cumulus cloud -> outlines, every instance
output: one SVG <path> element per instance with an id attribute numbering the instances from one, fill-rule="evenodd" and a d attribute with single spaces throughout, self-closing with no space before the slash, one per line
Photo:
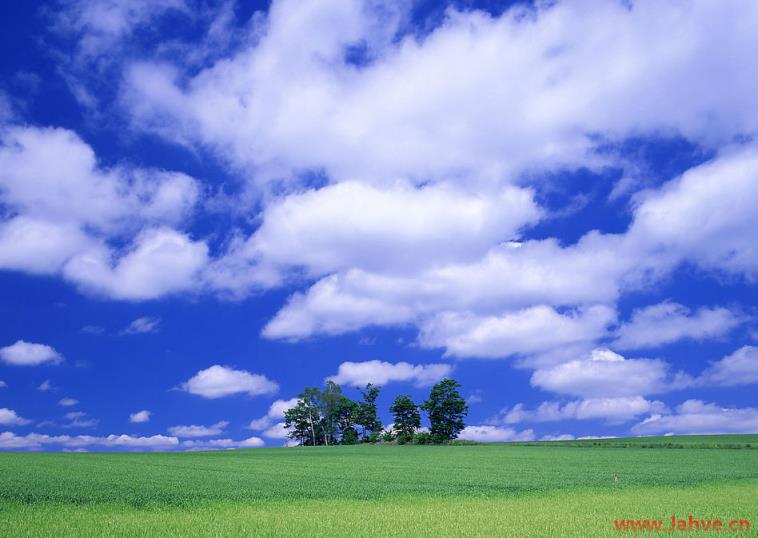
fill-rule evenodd
<path id="1" fill-rule="evenodd" d="M 145 230 L 136 237 L 130 249 L 119 259 L 112 261 L 112 254 L 108 249 L 100 248 L 72 257 L 64 268 L 64 275 L 85 290 L 118 299 L 139 300 L 152 299 L 167 294 L 191 290 L 198 285 L 199 272 L 208 262 L 208 249 L 204 242 L 195 242 L 187 235 L 166 227 Z"/>
<path id="2" fill-rule="evenodd" d="M 278 422 L 264 431 L 263 435 L 268 438 L 279 439 L 289 439 L 289 431 L 286 427 L 284 422 Z"/>
<path id="3" fill-rule="evenodd" d="M 415 386 L 422 387 L 428 386 L 450 375 L 453 370 L 453 366 L 448 364 L 436 364 L 414 365 L 406 362 L 392 363 L 376 360 L 360 362 L 344 362 L 339 365 L 337 374 L 328 378 L 338 384 L 346 384 L 354 386 L 363 386 L 369 383 L 377 385 L 384 385 L 391 382 L 412 382 Z"/>
<path id="4" fill-rule="evenodd" d="M 692 384 L 699 386 L 722 386 L 726 387 L 758 383 L 758 348 L 754 346 L 744 346 L 732 354 L 712 363 Z"/>
<path id="5" fill-rule="evenodd" d="M 275 400 L 270 406 L 267 413 L 263 416 L 250 422 L 249 428 L 253 430 L 266 430 L 276 421 L 284 418 L 285 412 L 289 409 L 295 406 L 298 400 L 296 397 L 288 400 Z"/>
<path id="6" fill-rule="evenodd" d="M 141 317 L 132 321 L 130 324 L 120 331 L 120 334 L 125 335 L 142 334 L 158 332 L 161 319 L 157 317 Z"/>
<path id="7" fill-rule="evenodd" d="M 149 422 L 152 414 L 151 411 L 145 410 L 141 410 L 143 411 L 136 412 L 129 415 L 129 423 L 144 423 Z"/>
<path id="8" fill-rule="evenodd" d="M 1 380 L 0 381 L 0 388 L 4 388 L 7 387 L 7 383 L 5 381 Z"/>
<path id="9" fill-rule="evenodd" d="M 458 439 L 485 442 L 531 441 L 536 438 L 534 431 L 530 429 L 519 432 L 511 428 L 506 428 L 486 425 L 480 426 L 468 426 L 459 434 Z"/>
<path id="10" fill-rule="evenodd" d="M 10 346 L 0 348 L 0 359 L 7 364 L 19 366 L 34 366 L 44 364 L 57 364 L 62 362 L 63 358 L 55 349 L 47 345 L 27 342 L 19 340 Z"/>
<path id="11" fill-rule="evenodd" d="M 30 423 L 31 421 L 20 416 L 14 411 L 10 409 L 6 408 L 0 408 L 0 425 L 24 425 Z"/>
<path id="12" fill-rule="evenodd" d="M 84 435 L 73 436 L 63 435 L 52 436 L 44 434 L 32 433 L 22 436 L 9 432 L 2 432 L 0 436 L 0 449 L 8 450 L 21 449 L 39 449 L 51 445 L 67 448 L 81 448 L 91 446 L 99 446 L 115 448 L 122 448 L 140 450 L 170 450 L 178 447 L 179 443 L 178 438 L 159 435 L 155 435 L 148 437 L 136 437 L 124 434 L 118 435 L 112 434 L 105 437 L 100 437 Z"/>
<path id="13" fill-rule="evenodd" d="M 668 366 L 665 362 L 655 359 L 627 359 L 607 349 L 595 349 L 587 357 L 566 362 L 555 366 L 536 369 L 531 378 L 531 384 L 536 387 L 556 393 L 587 398 L 607 398 L 630 397 L 658 393 L 667 389 L 669 380 Z"/>
<path id="14" fill-rule="evenodd" d="M 650 401 L 640 396 L 595 398 L 565 402 L 543 402 L 535 410 L 528 410 L 520 403 L 502 412 L 502 421 L 506 424 L 514 424 L 524 422 L 549 422 L 567 420 L 587 420 L 600 419 L 604 420 L 609 424 L 617 424 L 626 422 L 647 414 L 666 411 L 666 406 L 660 401 Z"/>
<path id="15" fill-rule="evenodd" d="M 58 404 L 61 406 L 66 407 L 71 407 L 76 405 L 80 402 L 79 401 L 73 398 L 67 397 L 59 400 Z"/>
<path id="16" fill-rule="evenodd" d="M 263 212 L 261 226 L 248 240 L 241 252 L 247 259 L 281 267 L 303 267 L 314 277 L 349 268 L 383 271 L 413 269 L 436 263 L 477 259 L 499 240 L 518 237 L 520 227 L 535 221 L 541 215 L 530 190 L 508 187 L 499 192 L 472 192 L 448 185 L 432 185 L 418 189 L 410 185 L 400 183 L 384 189 L 358 182 L 351 181 L 291 195 L 272 203 Z"/>
<path id="17" fill-rule="evenodd" d="M 150 298 L 188 287 L 188 281 L 205 261 L 207 247 L 172 228 L 185 220 L 193 208 L 199 195 L 199 187 L 194 179 L 180 173 L 121 166 L 106 168 L 99 165 L 92 149 L 73 132 L 65 129 L 12 126 L 3 126 L 0 131 L 0 201 L 10 212 L 0 222 L 0 268 L 26 271 L 33 273 L 62 275 L 83 288 L 123 299 Z M 125 237 L 135 237 L 131 247 L 120 253 L 108 244 L 108 239 L 116 239 L 122 244 Z M 178 283 L 170 283 L 159 271 L 177 271 Z"/>
<path id="18" fill-rule="evenodd" d="M 722 337 L 744 321 L 743 317 L 723 307 L 701 308 L 694 312 L 681 304 L 665 302 L 633 311 L 630 322 L 622 324 L 618 330 L 614 346 L 619 349 L 651 348 L 685 339 L 704 340 Z"/>
<path id="19" fill-rule="evenodd" d="M 407 12 L 393 3 L 278 0 L 253 24 L 245 44 L 186 70 L 165 47 L 126 65 L 118 98 L 133 126 L 206 151 L 210 148 L 233 172 L 252 178 L 245 208 L 259 225 L 253 232 L 229 231 L 218 252 L 209 250 L 210 239 L 196 238 L 180 229 L 201 196 L 197 180 L 175 172 L 99 164 L 92 149 L 70 130 L 12 126 L 4 129 L 0 157 L 2 202 L 14 211 L 0 225 L 0 267 L 64 276 L 85 291 L 124 300 L 148 300 L 168 294 L 206 290 L 243 295 L 257 288 L 308 282 L 310 288 L 296 292 L 263 330 L 264 337 L 296 340 L 319 334 L 338 334 L 374 325 L 417 327 L 421 344 L 442 348 L 451 356 L 493 357 L 551 352 L 564 347 L 592 349 L 605 334 L 614 302 L 623 294 L 661 278 L 683 262 L 754 278 L 758 264 L 751 241 L 756 222 L 758 151 L 748 140 L 758 127 L 758 109 L 751 100 L 755 83 L 746 51 L 755 48 L 757 38 L 746 23 L 758 15 L 752 5 L 726 10 L 703 4 L 639 2 L 631 9 L 619 2 L 596 7 L 580 2 L 556 2 L 514 7 L 497 16 L 453 9 L 423 37 L 404 33 Z M 552 215 L 535 201 L 546 174 L 580 168 L 596 171 L 625 166 L 628 159 L 605 149 L 631 138 L 662 135 L 686 139 L 714 158 L 634 200 L 629 228 L 621 233 L 588 232 L 576 242 L 521 237 L 529 227 Z M 181 0 L 163 0 L 148 7 L 98 1 L 69 3 L 60 15 L 59 26 L 76 37 L 78 56 L 90 60 L 115 54 L 134 30 L 169 12 L 191 16 Z M 692 312 L 643 310 L 620 330 L 620 347 L 637 346 L 641 334 L 655 345 L 696 334 L 725 334 L 733 320 L 718 308 Z M 368 58 L 360 67 L 346 60 L 346 51 L 360 42 Z M 647 332 L 639 327 L 657 314 L 658 330 Z"/>
<path id="20" fill-rule="evenodd" d="M 662 189 L 647 194 L 635 212 L 635 219 L 627 235 L 627 241 L 643 251 L 649 251 L 661 263 L 668 259 L 689 261 L 706 270 L 713 270 L 755 278 L 758 274 L 758 255 L 752 246 L 754 238 L 752 232 L 758 224 L 758 217 L 753 209 L 758 200 L 758 187 L 754 179 L 758 170 L 758 150 L 754 144 L 724 148 L 715 159 L 687 171 L 680 177 L 664 185 Z"/>
<path id="21" fill-rule="evenodd" d="M 615 322 L 616 314 L 614 309 L 599 305 L 563 314 L 548 306 L 536 306 L 520 311 L 499 316 L 480 317 L 468 314 L 454 313 L 442 313 L 422 327 L 419 339 L 423 347 L 444 347 L 447 355 L 462 357 L 474 357 L 497 358 L 517 354 L 535 353 L 562 346 L 594 341 L 604 335 L 609 324 Z"/>
<path id="22" fill-rule="evenodd" d="M 604 164 L 589 152 L 598 141 L 588 133 L 608 133 L 613 139 L 639 133 L 676 132 L 704 144 L 717 144 L 758 125 L 758 111 L 750 100 L 754 79 L 743 69 L 757 41 L 746 22 L 758 16 L 751 4 L 724 11 L 708 4 L 638 2 L 632 10 L 617 2 L 597 6 L 573 2 L 544 3 L 536 8 L 515 7 L 494 18 L 477 11 L 449 11 L 447 17 L 422 40 L 410 35 L 393 44 L 391 40 L 403 19 L 390 2 L 274 1 L 258 42 L 186 79 L 177 68 L 156 62 L 135 63 L 127 74 L 122 96 L 135 124 L 174 140 L 209 145 L 235 164 L 260 170 L 259 181 L 292 174 L 297 170 L 322 170 L 337 181 L 358 177 L 377 182 L 405 176 L 420 182 L 452 177 L 493 183 L 532 168 Z M 359 70 L 345 60 L 345 48 L 362 42 L 375 60 Z M 712 92 L 714 76 L 725 83 L 723 92 Z M 675 36 L 669 31 L 673 23 L 680 30 Z M 456 72 L 455 83 L 449 83 L 449 72 Z"/>
<path id="23" fill-rule="evenodd" d="M 201 370 L 186 382 L 182 384 L 180 388 L 188 393 L 198 395 L 209 399 L 213 399 L 241 393 L 245 393 L 252 396 L 275 394 L 279 388 L 278 384 L 259 374 L 252 374 L 244 370 L 236 370 L 229 367 L 218 365 L 214 365 L 204 370 Z"/>
<path id="24" fill-rule="evenodd" d="M 170 434 L 176 437 L 183 438 L 209 437 L 221 434 L 228 425 L 229 421 L 221 421 L 210 426 L 194 425 L 182 425 L 170 427 L 168 430 Z"/>
<path id="25" fill-rule="evenodd" d="M 264 446 L 264 441 L 258 437 L 251 437 L 241 441 L 235 441 L 231 439 L 190 440 L 182 441 L 181 446 L 183 449 L 196 451 L 199 450 L 218 450 L 238 448 L 256 448 Z"/>
<path id="26" fill-rule="evenodd" d="M 632 428 L 633 434 L 642 435 L 673 434 L 717 434 L 740 433 L 754 433 L 758 431 L 758 409 L 752 408 L 736 408 L 722 407 L 716 404 L 693 399 L 686 401 L 676 408 L 675 412 L 670 414 L 654 414 L 639 423 Z"/>

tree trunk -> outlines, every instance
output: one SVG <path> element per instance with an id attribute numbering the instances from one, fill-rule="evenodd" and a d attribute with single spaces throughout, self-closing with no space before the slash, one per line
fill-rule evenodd
<path id="1" fill-rule="evenodd" d="M 309 410 L 309 420 L 311 429 L 312 437 L 312 446 L 316 446 L 315 430 L 314 427 L 312 414 Z"/>

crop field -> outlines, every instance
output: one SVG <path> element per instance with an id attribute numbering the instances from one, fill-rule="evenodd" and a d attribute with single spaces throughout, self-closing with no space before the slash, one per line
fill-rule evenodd
<path id="1" fill-rule="evenodd" d="M 758 522 L 758 449 L 715 448 L 713 438 L 687 439 L 691 445 L 707 444 L 712 448 L 655 448 L 631 446 L 612 450 L 603 447 L 499 444 L 463 446 L 400 446 L 310 447 L 187 453 L 0 453 L 0 536 L 424 536 L 619 536 L 613 520 L 656 518 L 669 525 L 672 517 L 749 521 L 755 528 L 731 534 L 755 536 Z M 758 436 L 740 436 L 723 444 L 758 446 Z"/>

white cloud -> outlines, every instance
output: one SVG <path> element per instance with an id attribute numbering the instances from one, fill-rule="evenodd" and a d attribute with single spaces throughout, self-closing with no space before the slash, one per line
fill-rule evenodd
<path id="1" fill-rule="evenodd" d="M 754 209 L 758 201 L 758 185 L 755 180 L 758 169 L 758 150 L 754 144 L 723 149 L 715 159 L 689 170 L 680 177 L 664 185 L 662 189 L 647 194 L 635 212 L 635 219 L 627 235 L 627 241 L 635 248 L 649 252 L 660 260 L 688 260 L 707 270 L 724 271 L 753 279 L 758 276 L 758 254 L 754 248 L 754 231 L 758 225 L 758 217 Z"/>
<path id="2" fill-rule="evenodd" d="M 472 193 L 450 185 L 433 185 L 418 189 L 410 185 L 399 183 L 384 189 L 354 181 L 350 181 L 287 196 L 270 204 L 263 212 L 261 226 L 246 243 L 242 253 L 250 260 L 281 267 L 304 267 L 311 276 L 319 276 L 343 269 L 356 268 L 381 271 L 420 268 L 429 264 L 479 259 L 496 241 L 518 237 L 520 227 L 537 220 L 540 214 L 530 190 L 507 187 L 499 192 Z"/>
<path id="3" fill-rule="evenodd" d="M 120 331 L 120 334 L 126 335 L 151 333 L 158 332 L 161 319 L 157 317 L 141 317 L 134 320 L 126 327 Z"/>
<path id="4" fill-rule="evenodd" d="M 675 5 L 608 6 L 589 12 L 583 4 L 560 3 L 520 18 L 514 11 L 495 19 L 477 14 L 454 14 L 424 40 L 382 49 L 376 61 L 358 71 L 339 62 L 310 61 L 308 43 L 298 43 L 296 57 L 309 67 L 300 73 L 309 84 L 291 86 L 294 74 L 274 60 L 299 38 L 278 11 L 276 5 L 259 46 L 242 51 L 233 59 L 203 72 L 180 90 L 162 67 L 142 64 L 133 69 L 125 100 L 138 96 L 137 120 L 150 123 L 155 107 L 176 120 L 169 132 L 229 149 L 225 155 L 242 166 L 253 163 L 257 171 L 273 166 L 279 179 L 289 169 L 325 169 L 329 185 L 272 202 L 262 214 L 261 230 L 234 252 L 249 262 L 228 265 L 223 280 L 226 287 L 251 285 L 256 270 L 278 284 L 267 265 L 295 265 L 312 277 L 332 270 L 304 293 L 296 293 L 264 329 L 265 337 L 297 339 L 319 334 L 337 334 L 373 325 L 425 325 L 441 314 L 481 321 L 483 330 L 496 324 L 496 318 L 539 306 L 563 309 L 613 303 L 621 293 L 650 284 L 687 259 L 708 268 L 752 270 L 750 244 L 757 190 L 751 180 L 757 168 L 755 146 L 720 151 L 713 161 L 697 167 L 659 191 L 637 197 L 631 228 L 624 234 L 588 233 L 575 244 L 563 246 L 553 239 L 500 244 L 514 237 L 464 236 L 481 256 L 459 249 L 460 241 L 444 252 L 435 250 L 433 236 L 424 247 L 413 243 L 414 219 L 394 219 L 392 209 L 381 232 L 370 226 L 372 211 L 357 213 L 338 203 L 348 191 L 360 200 L 418 199 L 436 188 L 469 188 L 467 197 L 492 196 L 518 177 L 523 183 L 536 176 L 535 167 L 596 166 L 608 164 L 613 155 L 587 154 L 597 139 L 587 133 L 603 133 L 600 144 L 649 133 L 670 132 L 716 148 L 729 144 L 735 134 L 756 129 L 758 106 L 748 114 L 733 102 L 705 91 L 682 110 L 677 88 L 690 90 L 693 77 L 706 85 L 714 75 L 705 58 L 722 57 L 723 76 L 743 81 L 739 40 L 754 40 L 733 15 L 710 11 L 700 5 L 684 11 Z M 449 83 L 415 94 L 406 81 L 449 72 L 451 61 L 462 63 L 454 101 L 447 102 L 439 95 L 452 90 Z M 713 17 L 740 28 L 718 51 L 706 44 Z M 219 107 L 235 118 L 241 115 L 250 121 L 236 131 L 228 130 Z M 664 22 L 671 19 L 693 39 L 672 41 Z M 368 9 L 344 32 L 361 32 L 375 13 Z M 328 29 L 329 54 L 341 55 L 345 43 Z M 317 230 L 318 249 L 301 244 L 302 230 Z M 398 190 L 398 177 L 421 186 L 416 192 Z M 309 8 L 325 16 L 342 8 L 321 4 Z M 479 109 L 483 101 L 504 113 L 494 116 Z M 686 223 L 709 221 L 693 235 Z M 290 107 L 308 101 L 305 113 L 295 115 Z M 680 69 L 682 58 L 706 68 Z M 431 114 L 430 108 L 445 102 L 445 114 Z M 661 106 L 662 86 L 673 106 Z M 369 142 L 356 146 L 356 128 Z M 509 71 L 521 81 L 516 87 L 507 82 Z M 486 356 L 494 352 L 484 341 L 478 346 Z M 509 117 L 509 122 L 492 124 L 491 117 Z M 394 107 L 382 108 L 389 90 Z M 392 147 L 392 159 L 376 157 Z M 370 90 L 383 80 L 381 96 Z M 482 49 L 473 65 L 469 53 Z M 608 85 L 594 82 L 611 74 Z M 705 254 L 700 245 L 718 245 Z M 299 237 L 298 242 L 273 239 Z M 522 93 L 523 84 L 536 86 Z M 284 143 L 290 135 L 298 144 Z"/>
<path id="5" fill-rule="evenodd" d="M 487 425 L 480 426 L 468 426 L 459 434 L 458 439 L 485 442 L 531 441 L 535 439 L 535 435 L 533 430 L 517 431 L 511 428 L 505 428 Z"/>
<path id="6" fill-rule="evenodd" d="M 244 370 L 237 370 L 219 365 L 214 365 L 204 370 L 201 370 L 186 382 L 181 385 L 181 389 L 189 393 L 212 399 L 228 396 L 240 393 L 246 393 L 252 396 L 274 394 L 280 387 L 274 382 L 262 375 L 252 374 Z"/>
<path id="7" fill-rule="evenodd" d="M 114 263 L 111 259 L 113 254 L 107 249 L 98 249 L 73 257 L 64 267 L 64 275 L 84 289 L 118 299 L 143 300 L 155 298 L 167 294 L 191 290 L 198 286 L 199 272 L 208 262 L 208 249 L 205 243 L 193 241 L 189 236 L 168 228 L 156 228 L 143 231 L 135 239 L 130 249 Z"/>
<path id="8" fill-rule="evenodd" d="M 758 347 L 752 346 L 744 346 L 732 354 L 712 363 L 693 383 L 699 386 L 734 386 L 758 383 Z"/>
<path id="9" fill-rule="evenodd" d="M 7 387 L 7 383 L 5 381 L 1 380 L 0 381 L 0 388 L 4 388 Z"/>
<path id="10" fill-rule="evenodd" d="M 69 422 L 61 426 L 64 428 L 70 429 L 75 428 L 93 428 L 99 424 L 99 420 L 92 418 L 85 418 L 87 413 L 79 411 L 66 413 L 64 416 Z"/>
<path id="11" fill-rule="evenodd" d="M 77 52 L 80 62 L 93 62 L 114 55 L 135 30 L 167 12 L 172 10 L 183 12 L 189 8 L 184 0 L 154 0 L 150 2 L 132 2 L 128 0 L 69 0 L 57 14 L 56 27 L 58 31 L 73 34 L 77 39 Z"/>
<path id="12" fill-rule="evenodd" d="M 533 410 L 526 410 L 522 404 L 517 404 L 509 410 L 504 410 L 502 419 L 505 424 L 514 424 L 524 422 L 547 422 L 569 420 L 587 420 L 600 419 L 604 420 L 609 424 L 617 424 L 629 421 L 646 414 L 662 412 L 667 409 L 661 401 L 650 401 L 640 396 L 595 398 L 565 402 L 544 402 Z"/>
<path id="13" fill-rule="evenodd" d="M 44 381 L 37 387 L 37 390 L 44 392 L 50 391 L 54 389 L 55 388 L 52 384 L 52 382 L 48 379 Z"/>
<path id="14" fill-rule="evenodd" d="M 235 441 L 231 439 L 192 440 L 182 441 L 181 447 L 188 450 L 217 450 L 237 448 L 256 448 L 264 446 L 264 441 L 258 437 L 251 437 L 241 441 Z"/>
<path id="15" fill-rule="evenodd" d="M 495 18 L 479 12 L 449 11 L 444 21 L 422 40 L 410 35 L 396 43 L 390 41 L 402 20 L 392 3 L 282 0 L 273 3 L 259 41 L 199 73 L 183 74 L 173 67 L 153 61 L 136 64 L 127 73 L 122 96 L 134 124 L 159 132 L 171 140 L 210 145 L 236 165 L 258 170 L 258 181 L 283 177 L 300 170 L 322 170 L 338 181 L 356 177 L 378 182 L 406 176 L 420 182 L 451 178 L 493 183 L 527 170 L 579 165 L 600 166 L 605 160 L 588 153 L 597 142 L 589 133 L 603 133 L 613 140 L 642 133 L 675 132 L 708 146 L 731 140 L 735 134 L 753 131 L 758 123 L 758 108 L 751 101 L 755 77 L 746 67 L 758 42 L 748 23 L 758 16 L 750 3 L 726 11 L 708 3 L 637 2 L 632 10 L 619 1 L 598 6 L 580 1 L 542 4 L 534 10 L 518 6 Z M 344 61 L 346 46 L 363 42 L 375 61 L 359 69 Z M 724 81 L 720 92 L 713 91 L 714 80 Z"/>
<path id="16" fill-rule="evenodd" d="M 531 378 L 531 385 L 553 392 L 586 398 L 608 398 L 631 397 L 662 392 L 668 388 L 668 367 L 665 362 L 655 359 L 627 359 L 607 349 L 596 349 L 587 357 L 570 361 L 555 366 L 536 369 Z"/>
<path id="17" fill-rule="evenodd" d="M 71 398 L 67 397 L 60 400 L 59 400 L 58 404 L 64 407 L 71 407 L 76 405 L 80 402 L 78 400 Z"/>
<path id="18" fill-rule="evenodd" d="M 285 426 L 285 422 L 279 422 L 268 428 L 263 432 L 263 436 L 268 438 L 279 439 L 289 439 L 289 430 Z"/>
<path id="19" fill-rule="evenodd" d="M 56 350 L 47 345 L 26 342 L 19 339 L 16 343 L 6 347 L 0 348 L 0 360 L 10 365 L 23 366 L 34 366 L 48 363 L 53 365 L 62 362 L 63 358 Z"/>
<path id="20" fill-rule="evenodd" d="M 322 278 L 305 293 L 296 293 L 264 329 L 263 336 L 271 338 L 302 338 L 316 334 L 336 334 L 355 330 L 372 325 L 421 324 L 423 320 L 443 312 L 476 313 L 483 312 L 488 319 L 493 311 L 508 311 L 543 305 L 563 306 L 576 304 L 589 305 L 614 301 L 619 294 L 622 276 L 639 263 L 623 249 L 618 236 L 603 236 L 592 233 L 573 246 L 562 249 L 555 240 L 530 241 L 516 245 L 511 243 L 494 247 L 480 260 L 470 263 L 456 263 L 431 267 L 416 274 L 370 273 L 356 268 Z"/>
<path id="21" fill-rule="evenodd" d="M 195 205 L 199 189 L 195 180 L 181 173 L 125 167 L 103 168 L 98 165 L 94 151 L 73 132 L 65 129 L 12 126 L 1 128 L 0 162 L 2 194 L 1 200 L 20 215 L 52 224 L 68 224 L 78 227 L 91 227 L 104 232 L 131 229 L 139 221 L 160 224 L 179 223 Z"/>
<path id="22" fill-rule="evenodd" d="M 74 224 L 58 224 L 30 217 L 19 216 L 0 223 L 0 268 L 17 270 L 40 274 L 51 274 L 59 270 L 72 255 L 91 247 L 93 241 L 89 238 Z"/>
<path id="23" fill-rule="evenodd" d="M 656 414 L 647 418 L 632 428 L 632 432 L 637 435 L 676 434 L 717 434 L 740 433 L 753 433 L 758 432 L 758 409 L 752 408 L 727 408 L 697 400 L 687 400 L 677 408 L 674 414 Z"/>
<path id="24" fill-rule="evenodd" d="M 122 165 L 106 168 L 99 165 L 92 149 L 71 131 L 64 129 L 10 126 L 0 126 L 0 201 L 8 211 L 8 217 L 0 220 L 0 268 L 18 270 L 41 274 L 61 274 L 81 287 L 123 299 L 150 298 L 189 287 L 189 280 L 205 261 L 207 248 L 203 242 L 193 242 L 185 235 L 170 227 L 182 224 L 193 209 L 199 195 L 199 187 L 194 179 L 180 173 L 129 167 Z M 110 239 L 121 245 L 133 238 L 131 246 L 118 253 L 107 244 Z M 178 281 L 172 284 L 159 271 L 175 271 Z"/>
<path id="25" fill-rule="evenodd" d="M 704 340 L 722 337 L 743 322 L 744 318 L 723 307 L 701 308 L 694 312 L 680 304 L 666 302 L 635 310 L 632 314 L 630 321 L 621 325 L 617 333 L 618 337 L 613 345 L 619 349 L 651 348 L 685 339 Z"/>
<path id="26" fill-rule="evenodd" d="M 45 434 L 31 433 L 21 437 L 11 432 L 2 432 L 0 436 L 0 449 L 12 450 L 25 448 L 38 449 L 48 445 L 57 445 L 69 448 L 81 448 L 91 446 L 100 446 L 121 448 L 163 450 L 177 448 L 179 444 L 178 438 L 159 435 L 147 437 L 135 437 L 125 434 L 100 437 L 80 435 L 76 436 L 61 435 L 51 436 Z"/>
<path id="27" fill-rule="evenodd" d="M 274 421 L 284 418 L 285 412 L 289 409 L 295 406 L 298 400 L 296 397 L 288 400 L 275 400 L 270 406 L 266 415 L 257 419 L 252 420 L 249 425 L 249 428 L 255 430 L 264 430 L 270 427 Z"/>
<path id="28" fill-rule="evenodd" d="M 129 423 L 144 423 L 149 422 L 152 414 L 149 410 L 143 410 L 142 411 L 136 412 L 129 415 Z"/>
<path id="29" fill-rule="evenodd" d="M 412 382 L 416 386 L 421 387 L 428 386 L 450 375 L 453 370 L 453 366 L 448 364 L 433 364 L 415 365 L 404 362 L 392 363 L 376 360 L 360 362 L 344 362 L 339 365 L 337 374 L 328 378 L 338 384 L 346 384 L 354 386 L 363 386 L 369 383 L 377 385 L 384 385 L 391 382 Z"/>
<path id="30" fill-rule="evenodd" d="M 178 440 L 174 437 L 169 437 L 161 435 L 155 435 L 148 437 L 135 437 L 123 434 L 121 435 L 110 435 L 102 440 L 99 439 L 92 444 L 101 444 L 107 446 L 112 446 L 136 448 L 153 448 L 155 449 L 176 447 Z"/>
<path id="31" fill-rule="evenodd" d="M 570 434 L 559 434 L 555 435 L 546 435 L 540 438 L 541 441 L 569 441 L 575 439 L 574 435 Z"/>
<path id="32" fill-rule="evenodd" d="M 175 437 L 184 438 L 209 437 L 218 435 L 223 433 L 224 429 L 229 425 L 229 421 L 221 421 L 210 426 L 194 425 L 181 425 L 168 428 L 169 433 Z"/>
<path id="33" fill-rule="evenodd" d="M 27 424 L 32 421 L 19 416 L 15 411 L 10 409 L 6 408 L 0 408 L 0 425 L 23 425 Z"/>
<path id="34" fill-rule="evenodd" d="M 604 335 L 608 326 L 616 320 L 616 313 L 612 308 L 598 305 L 562 314 L 547 306 L 536 306 L 520 311 L 499 316 L 478 317 L 470 314 L 444 313 L 422 326 L 419 340 L 423 347 L 444 347 L 447 355 L 462 357 L 474 357 L 497 358 L 517 354 L 535 353 L 562 346 L 594 341 Z"/>

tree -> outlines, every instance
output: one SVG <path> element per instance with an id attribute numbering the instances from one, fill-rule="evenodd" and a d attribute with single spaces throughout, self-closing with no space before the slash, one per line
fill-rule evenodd
<path id="1" fill-rule="evenodd" d="M 320 405 L 323 422 L 322 426 L 324 443 L 325 445 L 334 444 L 337 432 L 337 416 L 341 400 L 344 398 L 341 391 L 341 387 L 330 379 L 326 384 L 324 389 L 320 394 Z"/>
<path id="2" fill-rule="evenodd" d="M 460 384 L 453 379 L 444 379 L 433 386 L 429 399 L 425 401 L 422 407 L 428 414 L 430 422 L 430 433 L 435 443 L 440 443 L 454 439 L 465 426 L 463 419 L 467 415 L 468 409 L 466 402 L 460 395 L 458 391 Z"/>
<path id="3" fill-rule="evenodd" d="M 321 407 L 321 394 L 318 388 L 314 387 L 308 387 L 298 395 L 298 399 L 295 406 L 285 412 L 285 427 L 289 429 L 289 437 L 298 441 L 302 444 L 309 444 L 308 440 L 313 447 L 320 443 L 322 426 Z"/>
<path id="4" fill-rule="evenodd" d="M 394 423 L 393 427 L 397 440 L 399 444 L 404 444 L 413 440 L 414 433 L 420 426 L 420 414 L 418 405 L 414 403 L 409 395 L 398 395 L 390 409 L 394 417 Z"/>
<path id="5" fill-rule="evenodd" d="M 351 445 L 358 443 L 358 434 L 355 428 L 355 415 L 358 408 L 358 404 L 345 396 L 341 396 L 337 403 L 337 408 L 335 413 L 337 429 L 340 431 L 340 440 L 341 444 Z"/>
<path id="6" fill-rule="evenodd" d="M 355 423 L 363 428 L 363 441 L 370 439 L 382 429 L 382 424 L 377 418 L 377 410 L 376 401 L 380 392 L 380 388 L 368 383 L 364 389 L 359 389 L 363 399 L 359 404 L 355 416 Z"/>

